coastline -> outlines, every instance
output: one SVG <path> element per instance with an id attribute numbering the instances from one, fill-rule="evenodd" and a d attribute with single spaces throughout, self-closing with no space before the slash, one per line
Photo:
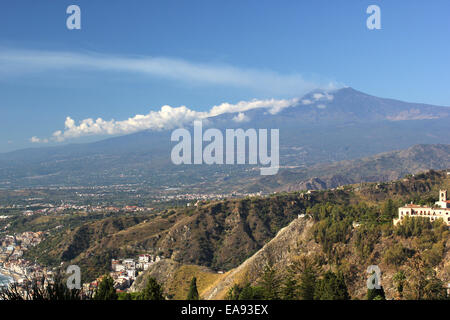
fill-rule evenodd
<path id="1" fill-rule="evenodd" d="M 0 268 L 0 286 L 3 285 L 11 284 L 12 283 L 17 282 L 17 281 L 19 277 L 16 275 L 2 268 Z"/>

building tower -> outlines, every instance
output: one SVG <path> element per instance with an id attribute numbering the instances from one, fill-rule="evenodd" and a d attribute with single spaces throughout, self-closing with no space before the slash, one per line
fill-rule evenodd
<path id="1" fill-rule="evenodd" d="M 439 199 L 440 202 L 446 202 L 447 200 L 447 190 L 440 190 L 440 194 Z"/>
<path id="2" fill-rule="evenodd" d="M 439 193 L 439 201 L 435 203 L 438 207 L 443 208 L 450 208 L 450 201 L 446 200 L 448 199 L 447 194 L 447 190 L 440 190 Z"/>

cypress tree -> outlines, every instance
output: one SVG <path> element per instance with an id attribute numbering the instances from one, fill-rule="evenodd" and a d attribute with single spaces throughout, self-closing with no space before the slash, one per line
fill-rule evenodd
<path id="1" fill-rule="evenodd" d="M 193 277 L 191 281 L 189 291 L 187 296 L 187 300 L 199 300 L 199 296 L 197 288 L 197 281 L 196 277 Z"/>

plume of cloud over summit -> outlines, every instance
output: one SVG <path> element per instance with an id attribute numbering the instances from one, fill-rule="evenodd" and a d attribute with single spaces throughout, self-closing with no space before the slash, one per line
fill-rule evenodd
<path id="1" fill-rule="evenodd" d="M 54 132 L 50 139 L 46 138 L 42 139 L 37 137 L 33 137 L 29 140 L 34 143 L 48 143 L 50 140 L 60 142 L 70 139 L 86 136 L 103 135 L 114 135 L 127 134 L 145 130 L 169 130 L 189 124 L 196 120 L 202 120 L 228 113 L 236 114 L 232 120 L 236 122 L 245 122 L 251 120 L 244 112 L 256 109 L 266 109 L 269 114 L 276 114 L 288 107 L 299 105 L 309 105 L 315 102 L 326 100 L 331 101 L 334 96 L 328 93 L 316 95 L 310 100 L 297 98 L 287 99 L 271 99 L 261 100 L 241 101 L 235 104 L 227 103 L 223 103 L 213 107 L 208 111 L 201 112 L 189 109 L 186 106 L 174 107 L 167 105 L 162 106 L 159 111 L 151 111 L 147 114 L 143 115 L 136 115 L 125 120 L 117 121 L 113 119 L 109 120 L 105 120 L 101 118 L 94 119 L 90 118 L 82 120 L 77 124 L 69 115 L 65 121 L 64 129 Z"/>
<path id="2" fill-rule="evenodd" d="M 189 109 L 185 106 L 173 107 L 166 105 L 161 107 L 160 111 L 151 111 L 147 114 L 143 115 L 136 115 L 125 120 L 117 121 L 113 119 L 109 120 L 105 120 L 101 118 L 94 119 L 90 118 L 82 120 L 77 124 L 71 117 L 66 117 L 64 130 L 59 130 L 53 133 L 52 140 L 59 142 L 69 139 L 95 135 L 112 135 L 127 134 L 145 130 L 154 130 L 171 129 L 191 123 L 195 120 L 201 120 L 227 113 L 238 113 L 234 120 L 240 122 L 249 120 L 244 112 L 255 109 L 267 109 L 272 115 L 287 107 L 295 105 L 299 103 L 299 98 L 283 99 L 278 100 L 274 99 L 260 100 L 242 101 L 236 104 L 224 103 L 220 105 L 212 107 L 209 111 L 201 112 Z M 30 140 L 35 143 L 40 143 L 47 139 L 42 139 L 34 137 Z"/>

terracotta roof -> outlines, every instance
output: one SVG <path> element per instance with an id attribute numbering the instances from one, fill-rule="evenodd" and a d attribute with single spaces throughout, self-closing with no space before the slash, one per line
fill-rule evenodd
<path id="1" fill-rule="evenodd" d="M 408 204 L 403 207 L 401 208 L 425 208 L 418 205 L 412 204 Z"/>

